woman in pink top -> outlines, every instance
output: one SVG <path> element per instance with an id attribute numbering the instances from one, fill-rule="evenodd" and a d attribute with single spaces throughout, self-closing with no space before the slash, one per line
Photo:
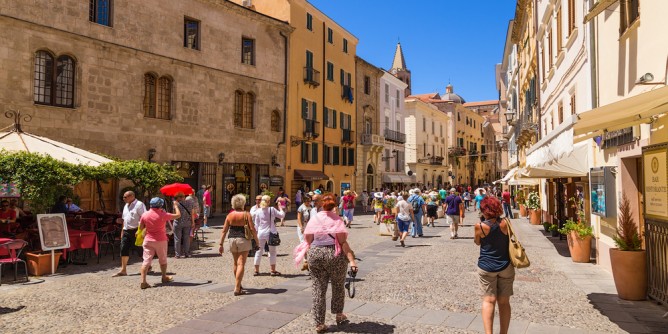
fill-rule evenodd
<path id="1" fill-rule="evenodd" d="M 327 285 L 330 281 L 332 286 L 331 312 L 335 314 L 337 325 L 348 323 L 347 317 L 343 312 L 345 296 L 344 286 L 348 262 L 350 262 L 352 271 L 357 272 L 357 268 L 354 255 L 347 241 L 348 232 L 343 221 L 332 210 L 337 207 L 335 197 L 331 194 L 327 194 L 322 197 L 323 210 L 311 217 L 304 232 L 305 239 L 295 250 L 295 263 L 297 267 L 306 254 L 308 254 L 309 266 L 313 284 L 313 308 L 312 312 L 316 327 L 316 331 L 320 333 L 328 331 L 325 323 Z"/>
<path id="2" fill-rule="evenodd" d="M 212 186 L 210 185 L 206 185 L 205 191 L 203 194 L 203 224 L 202 228 L 208 228 L 208 217 L 209 217 L 212 204 L 211 195 L 211 190 Z"/>
<path id="3" fill-rule="evenodd" d="M 162 277 L 162 283 L 167 283 L 172 281 L 172 277 L 166 275 L 167 269 L 167 250 L 168 238 L 166 232 L 166 223 L 171 220 L 180 218 L 179 206 L 177 201 L 173 201 L 174 215 L 163 210 L 164 200 L 158 197 L 153 197 L 150 202 L 150 210 L 141 215 L 139 227 L 144 232 L 143 253 L 143 261 L 141 271 L 141 289 L 145 289 L 151 287 L 146 280 L 148 269 L 151 265 L 154 255 L 158 256 Z"/>

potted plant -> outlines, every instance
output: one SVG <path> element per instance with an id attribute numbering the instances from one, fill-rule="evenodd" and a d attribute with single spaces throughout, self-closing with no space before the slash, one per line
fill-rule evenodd
<path id="1" fill-rule="evenodd" d="M 519 208 L 519 214 L 522 218 L 527 216 L 527 211 L 525 205 L 526 197 L 525 199 L 524 191 L 520 189 L 514 193 L 515 201 Z"/>
<path id="2" fill-rule="evenodd" d="M 537 192 L 531 192 L 528 196 L 526 203 L 526 207 L 530 210 L 530 223 L 533 225 L 541 225 L 541 218 L 542 214 L 540 202 L 540 198 Z"/>
<path id="3" fill-rule="evenodd" d="M 379 224 L 379 234 L 383 236 L 393 236 L 394 232 L 395 215 L 385 215 L 381 217 L 381 224 Z"/>
<path id="4" fill-rule="evenodd" d="M 619 206 L 619 210 L 618 225 L 616 230 L 616 234 L 613 239 L 617 247 L 609 250 L 613 275 L 619 298 L 626 300 L 642 300 L 646 299 L 647 291 L 647 282 L 646 251 L 642 249 L 642 239 L 638 232 L 638 228 L 632 215 L 628 198 L 623 193 Z"/>
<path id="5" fill-rule="evenodd" d="M 581 221 L 574 221 L 569 219 L 559 231 L 559 233 L 566 235 L 570 254 L 573 262 L 584 263 L 590 262 L 591 248 L 591 242 L 593 235 L 592 227 L 584 225 Z"/>
<path id="6" fill-rule="evenodd" d="M 552 224 L 549 229 L 552 237 L 556 237 L 560 235 L 559 231 L 558 224 Z"/>
<path id="7" fill-rule="evenodd" d="M 397 199 L 391 196 L 384 200 L 384 208 L 386 215 L 390 215 L 390 213 L 395 206 L 397 201 L 395 200 Z"/>
<path id="8" fill-rule="evenodd" d="M 543 222 L 542 225 L 544 226 L 544 230 L 546 233 L 549 232 L 552 225 L 550 222 Z"/>

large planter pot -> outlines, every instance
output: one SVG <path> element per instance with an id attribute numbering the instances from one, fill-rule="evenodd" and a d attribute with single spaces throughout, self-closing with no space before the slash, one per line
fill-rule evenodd
<path id="1" fill-rule="evenodd" d="M 28 271 L 29 274 L 35 276 L 42 276 L 47 274 L 51 274 L 51 267 L 52 263 L 51 258 L 51 252 L 40 253 L 36 253 L 26 252 L 26 256 Z M 62 253 L 58 252 L 54 253 L 55 261 L 55 269 L 57 270 L 59 260 Z"/>
<path id="2" fill-rule="evenodd" d="M 527 207 L 522 204 L 520 204 L 519 207 L 519 215 L 522 217 L 526 217 L 527 215 Z"/>
<path id="3" fill-rule="evenodd" d="M 383 223 L 379 224 L 379 234 L 382 236 L 393 236 L 394 232 L 394 224 L 388 224 Z"/>
<path id="4" fill-rule="evenodd" d="M 619 298 L 626 300 L 637 301 L 646 299 L 648 286 L 647 285 L 646 251 L 621 251 L 615 247 L 609 250 L 612 269 L 615 284 Z"/>
<path id="5" fill-rule="evenodd" d="M 552 237 L 558 237 L 559 235 L 559 234 L 558 230 L 551 230 L 550 233 Z"/>
<path id="6" fill-rule="evenodd" d="M 571 231 L 567 236 L 567 241 L 572 260 L 573 262 L 580 263 L 589 263 L 591 254 L 591 244 L 592 236 L 587 236 L 581 239 L 575 231 Z"/>
<path id="7" fill-rule="evenodd" d="M 530 223 L 533 225 L 541 225 L 541 211 L 540 209 L 538 210 L 530 210 Z"/>

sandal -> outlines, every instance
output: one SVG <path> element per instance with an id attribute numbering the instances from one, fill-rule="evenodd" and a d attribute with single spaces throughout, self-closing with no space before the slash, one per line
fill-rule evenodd
<path id="1" fill-rule="evenodd" d="M 260 276 L 260 272 L 256 271 L 255 271 L 253 275 L 254 276 Z"/>
<path id="2" fill-rule="evenodd" d="M 316 332 L 319 333 L 324 333 L 328 331 L 328 327 L 326 325 L 322 324 L 317 326 L 316 327 Z"/>
<path id="3" fill-rule="evenodd" d="M 277 271 L 272 271 L 270 274 L 270 276 L 281 276 L 281 273 Z"/>
<path id="4" fill-rule="evenodd" d="M 246 291 L 242 290 L 238 291 L 239 292 L 235 291 L 234 292 L 234 296 L 245 295 L 246 293 Z"/>
<path id="5" fill-rule="evenodd" d="M 152 288 L 150 287 L 152 286 L 147 283 L 141 283 L 140 286 L 141 289 L 143 289 Z"/>
<path id="6" fill-rule="evenodd" d="M 345 325 L 350 323 L 350 322 L 346 315 L 342 314 L 340 315 L 342 316 L 337 315 L 336 318 L 337 327 L 338 326 Z"/>
<path id="7" fill-rule="evenodd" d="M 168 283 L 173 281 L 173 277 L 169 276 L 164 277 L 162 279 L 162 283 Z"/>

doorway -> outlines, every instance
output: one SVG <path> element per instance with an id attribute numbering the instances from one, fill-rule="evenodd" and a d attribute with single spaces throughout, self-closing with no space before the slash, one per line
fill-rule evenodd
<path id="1" fill-rule="evenodd" d="M 372 165 L 370 163 L 367 167 L 366 175 L 367 173 L 366 180 L 366 185 L 365 189 L 368 191 L 372 191 L 374 187 L 375 184 L 374 179 L 374 169 Z"/>

